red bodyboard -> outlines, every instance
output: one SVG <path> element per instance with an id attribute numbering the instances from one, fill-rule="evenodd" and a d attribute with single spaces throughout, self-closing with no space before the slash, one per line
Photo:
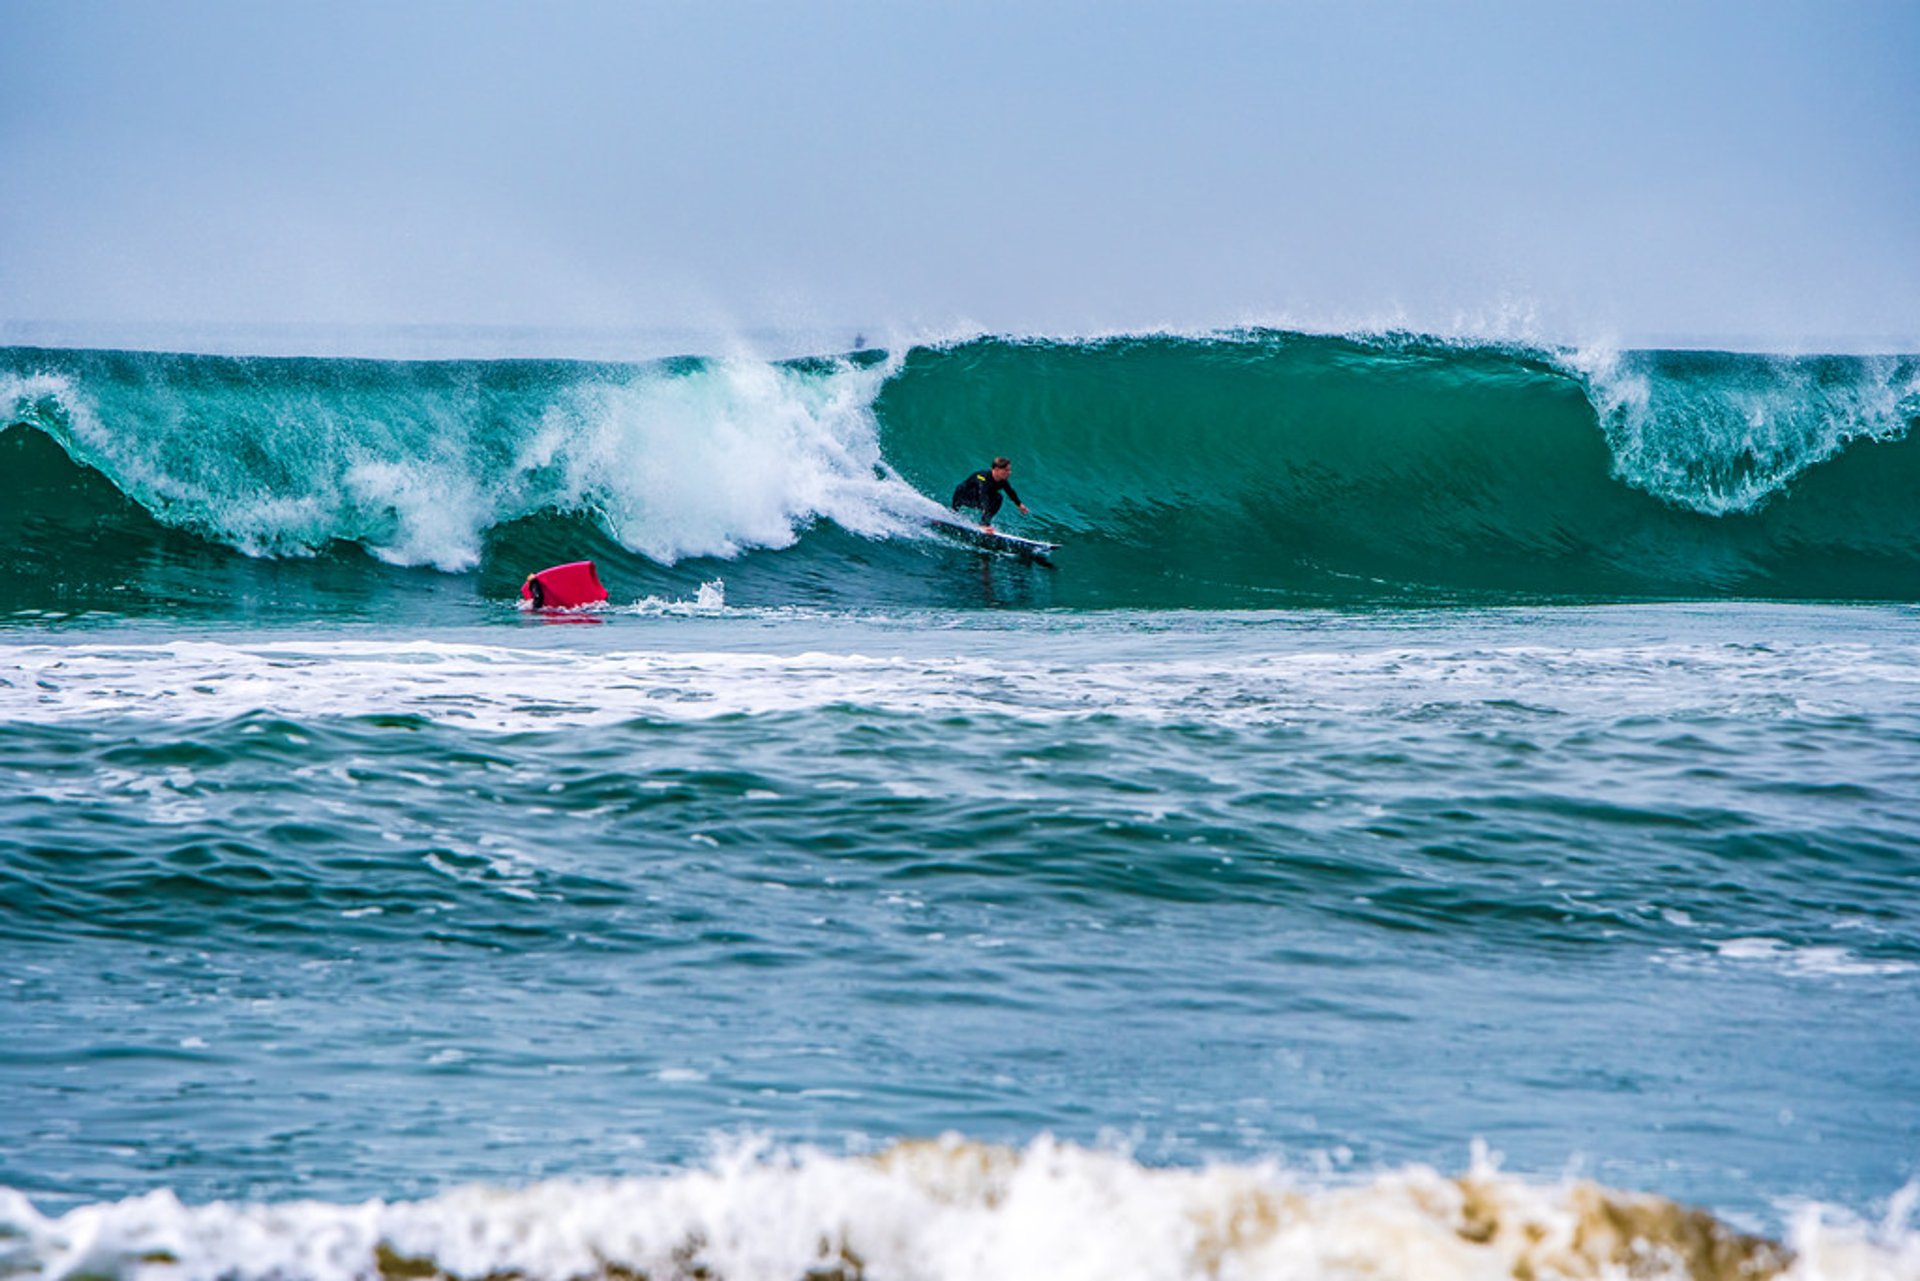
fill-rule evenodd
<path id="1" fill-rule="evenodd" d="M 608 593 L 599 580 L 594 561 L 581 561 L 551 567 L 528 576 L 522 587 L 522 598 L 531 601 L 535 608 L 571 608 L 608 600 Z"/>

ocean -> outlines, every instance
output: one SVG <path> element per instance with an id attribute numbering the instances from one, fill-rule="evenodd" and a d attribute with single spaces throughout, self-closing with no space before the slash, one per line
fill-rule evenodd
<path id="1" fill-rule="evenodd" d="M 1585 349 L 1416 335 L 1235 331 L 1090 337 L 979 336 L 768 357 L 729 348 L 649 359 L 398 359 L 0 347 L 0 1277 L 845 1281 L 871 1278 L 1920 1279 L 1920 356 Z M 1001 527 L 1062 544 L 1051 566 L 979 552 L 935 524 L 955 482 L 1000 453 L 1029 509 Z M 529 611 L 518 594 L 529 572 L 591 558 L 611 600 L 580 612 Z"/>

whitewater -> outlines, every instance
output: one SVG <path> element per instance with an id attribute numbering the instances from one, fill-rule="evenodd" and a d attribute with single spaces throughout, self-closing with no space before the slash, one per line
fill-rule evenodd
<path id="1" fill-rule="evenodd" d="M 1422 335 L 1237 331 L 1092 337 L 992 336 L 761 359 L 734 350 L 642 360 L 348 358 L 19 347 L 0 349 L 0 1275 L 57 1278 L 1255 1278 L 1920 1278 L 1920 356 L 1575 349 Z M 1052 567 L 981 553 L 936 526 L 955 482 L 1003 453 L 1032 512 L 1003 526 L 1063 545 Z M 582 612 L 531 612 L 517 594 L 532 569 L 591 557 L 612 598 Z"/>

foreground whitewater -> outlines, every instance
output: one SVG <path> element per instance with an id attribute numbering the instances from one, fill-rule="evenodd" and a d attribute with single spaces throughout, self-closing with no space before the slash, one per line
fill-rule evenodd
<path id="1" fill-rule="evenodd" d="M 746 1150 L 701 1170 L 669 1178 L 540 1183 L 523 1189 L 469 1187 L 418 1203 L 184 1205 L 163 1193 L 47 1219 L 0 1196 L 0 1265 L 55 1276 L 413 1281 L 419 1278 L 724 1278 L 730 1281 L 851 1281 L 855 1278 L 1161 1279 L 1255 1277 L 1284 1281 L 1670 1278 L 1676 1281 L 1902 1281 L 1920 1274 L 1920 1236 L 1902 1223 L 1911 1195 L 1881 1224 L 1835 1219 L 1810 1206 L 1797 1215 L 1784 1243 L 1742 1233 L 1704 1214 L 1651 1196 L 1619 1194 L 1584 1181 L 1528 1184 L 1483 1164 L 1453 1179 L 1419 1167 L 1346 1187 L 1318 1185 L 1269 1165 L 1154 1171 L 1119 1155 L 1039 1141 L 1021 1151 L 949 1140 L 896 1146 L 862 1160 Z"/>

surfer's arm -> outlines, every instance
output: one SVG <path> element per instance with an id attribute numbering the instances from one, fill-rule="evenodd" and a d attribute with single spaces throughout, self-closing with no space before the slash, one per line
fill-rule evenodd
<path id="1" fill-rule="evenodd" d="M 1028 509 L 1018 496 L 1017 492 L 1009 482 L 1002 482 L 1001 487 L 1013 502 L 1017 509 L 1024 514 L 1028 514 Z"/>

